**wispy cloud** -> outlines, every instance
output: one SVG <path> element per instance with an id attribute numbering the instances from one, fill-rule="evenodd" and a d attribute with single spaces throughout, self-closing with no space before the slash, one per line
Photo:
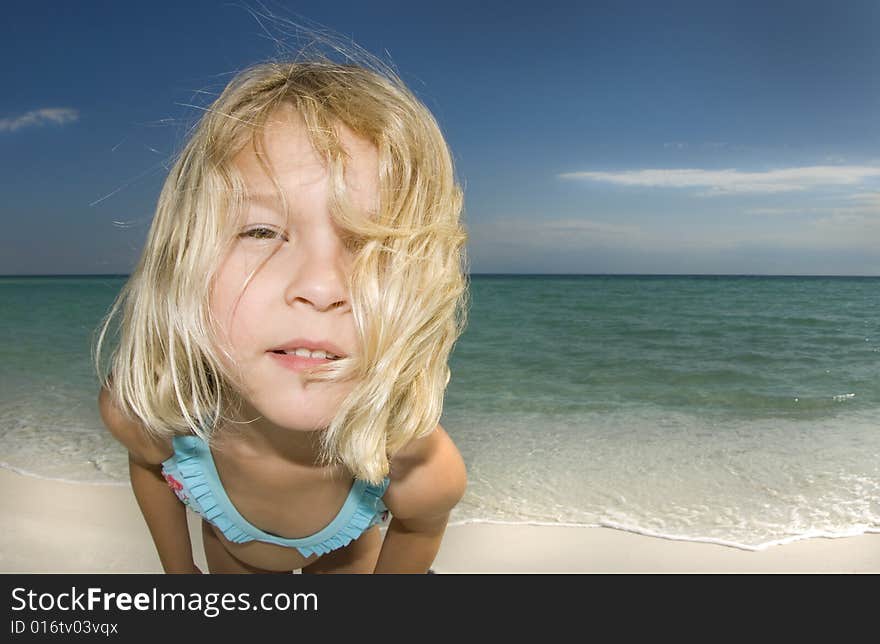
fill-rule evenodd
<path id="1" fill-rule="evenodd" d="M 510 217 L 501 216 L 487 221 L 478 221 L 468 225 L 472 235 L 491 237 L 502 240 L 532 241 L 547 240 L 569 243 L 583 243 L 585 239 L 594 241 L 637 237 L 642 232 L 638 226 L 575 218 L 543 219 L 544 218 Z"/>
<path id="2" fill-rule="evenodd" d="M 799 208 L 795 207 L 789 208 L 787 207 L 781 208 L 751 208 L 744 210 L 744 214 L 762 216 L 768 216 L 770 217 L 779 216 L 801 215 L 829 212 L 833 209 L 827 208 L 821 209 L 817 208 L 803 207 Z"/>
<path id="3" fill-rule="evenodd" d="M 574 219 L 549 219 L 514 217 L 501 217 L 488 221 L 476 221 L 468 226 L 472 251 L 483 259 L 525 256 L 550 258 L 558 255 L 585 254 L 606 251 L 608 257 L 632 257 L 632 253 L 651 254 L 686 261 L 711 261 L 714 254 L 735 254 L 745 248 L 786 249 L 795 252 L 859 252 L 877 255 L 875 239 L 880 238 L 880 218 L 868 211 L 854 209 L 814 213 L 810 221 L 795 227 L 753 227 L 727 226 L 722 234 L 710 227 L 671 228 L 663 226 L 646 226 Z"/>
<path id="4" fill-rule="evenodd" d="M 578 218 L 553 218 L 514 216 L 499 216 L 489 220 L 478 220 L 468 223 L 469 236 L 472 247 L 480 249 L 480 253 L 487 253 L 513 256 L 519 252 L 551 253 L 581 251 L 589 249 L 632 246 L 642 240 L 642 232 L 639 226 Z"/>
<path id="5" fill-rule="evenodd" d="M 541 228 L 545 233 L 569 235 L 568 234 L 608 237 L 628 236 L 639 233 L 638 226 L 614 224 L 606 222 L 582 219 L 557 219 L 542 222 Z M 504 225 L 522 225 L 526 223 L 521 220 L 515 223 L 508 219 Z M 525 224 L 527 228 L 534 228 L 534 223 Z"/>
<path id="6" fill-rule="evenodd" d="M 663 149 L 684 150 L 735 150 L 740 151 L 748 149 L 745 146 L 732 144 L 727 142 L 715 141 L 705 141 L 696 143 L 684 141 L 663 142 Z"/>
<path id="7" fill-rule="evenodd" d="M 0 118 L 0 132 L 13 132 L 27 127 L 40 126 L 49 123 L 60 125 L 78 120 L 80 113 L 76 110 L 68 108 L 42 108 L 44 109 L 33 110 L 19 116 L 3 118 Z"/>
<path id="8" fill-rule="evenodd" d="M 819 166 L 786 168 L 759 172 L 747 172 L 734 169 L 713 170 L 693 169 L 646 169 L 611 172 L 584 171 L 560 174 L 561 179 L 595 181 L 630 187 L 675 188 L 701 188 L 700 196 L 717 196 L 748 193 L 772 193 L 800 191 L 830 186 L 855 185 L 872 178 L 880 177 L 880 166 Z"/>
<path id="9" fill-rule="evenodd" d="M 880 192 L 861 192 L 849 196 L 848 199 L 862 203 L 868 206 L 872 206 L 880 208 Z"/>
<path id="10" fill-rule="evenodd" d="M 880 199 L 874 204 L 865 203 L 852 206 L 803 207 L 779 208 L 750 208 L 743 211 L 743 214 L 769 217 L 782 216 L 801 216 L 808 215 L 814 218 L 818 216 L 851 214 L 866 217 L 877 217 L 880 213 Z"/>

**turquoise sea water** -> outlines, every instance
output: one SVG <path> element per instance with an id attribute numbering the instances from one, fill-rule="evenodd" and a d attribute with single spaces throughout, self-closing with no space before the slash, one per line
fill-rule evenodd
<path id="1" fill-rule="evenodd" d="M 880 278 L 585 276 L 472 276 L 469 326 L 454 350 L 443 424 L 459 445 L 469 468 L 469 487 L 452 520 L 601 525 L 661 536 L 756 548 L 815 535 L 840 536 L 880 530 Z M 95 405 L 96 383 L 88 356 L 93 332 L 123 283 L 123 277 L 0 278 L 0 415 L 1 465 L 34 476 L 124 485 L 127 474 L 126 454 L 102 428 Z"/>

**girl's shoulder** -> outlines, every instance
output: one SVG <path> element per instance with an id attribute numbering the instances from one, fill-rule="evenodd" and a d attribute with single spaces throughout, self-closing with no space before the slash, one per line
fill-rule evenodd
<path id="1" fill-rule="evenodd" d="M 425 437 L 412 441 L 398 452 L 392 459 L 389 486 L 383 500 L 396 519 L 419 519 L 445 515 L 457 504 L 464 494 L 467 482 L 465 464 L 457 448 L 445 430 L 439 425 Z"/>
<path id="2" fill-rule="evenodd" d="M 103 421 L 110 433 L 126 447 L 131 455 L 136 461 L 152 465 L 158 465 L 169 458 L 173 452 L 171 438 L 158 438 L 152 435 L 139 420 L 132 418 L 121 409 L 115 402 L 110 392 L 106 387 L 102 387 L 98 399 L 98 406 Z"/>

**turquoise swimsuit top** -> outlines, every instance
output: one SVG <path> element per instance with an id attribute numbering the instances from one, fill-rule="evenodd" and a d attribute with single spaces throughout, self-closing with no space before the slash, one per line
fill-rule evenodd
<path id="1" fill-rule="evenodd" d="M 225 492 L 208 445 L 197 436 L 176 436 L 172 441 L 174 452 L 162 465 L 162 474 L 179 499 L 218 528 L 229 541 L 241 543 L 255 540 L 295 548 L 304 556 L 320 555 L 348 545 L 370 527 L 380 523 L 387 517 L 387 509 L 382 500 L 389 483 L 388 477 L 379 485 L 372 485 L 356 478 L 340 511 L 327 526 L 312 536 L 299 538 L 286 538 L 263 531 L 250 523 L 239 513 Z"/>

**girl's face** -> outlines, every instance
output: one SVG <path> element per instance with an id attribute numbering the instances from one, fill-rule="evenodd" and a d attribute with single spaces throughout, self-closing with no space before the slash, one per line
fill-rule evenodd
<path id="1" fill-rule="evenodd" d="M 262 151 L 287 200 L 290 211 L 287 219 L 275 185 L 262 167 L 252 146 L 247 146 L 233 161 L 247 188 L 244 219 L 232 247 L 220 266 L 212 293 L 211 307 L 233 364 L 228 366 L 241 375 L 246 414 L 255 412 L 273 424 L 290 430 L 311 431 L 327 427 L 342 400 L 352 390 L 353 382 L 304 384 L 303 369 L 327 361 L 319 351 L 351 357 L 358 349 L 350 298 L 346 285 L 353 260 L 329 214 L 329 173 L 309 141 L 304 122 L 292 106 L 283 106 L 273 113 L 264 130 Z M 368 214 L 376 211 L 378 196 L 378 157 L 376 147 L 339 125 L 339 137 L 349 156 L 345 170 L 346 192 L 353 206 Z M 295 356 L 295 349 L 312 349 L 310 357 Z M 259 267 L 246 287 L 247 278 Z"/>

